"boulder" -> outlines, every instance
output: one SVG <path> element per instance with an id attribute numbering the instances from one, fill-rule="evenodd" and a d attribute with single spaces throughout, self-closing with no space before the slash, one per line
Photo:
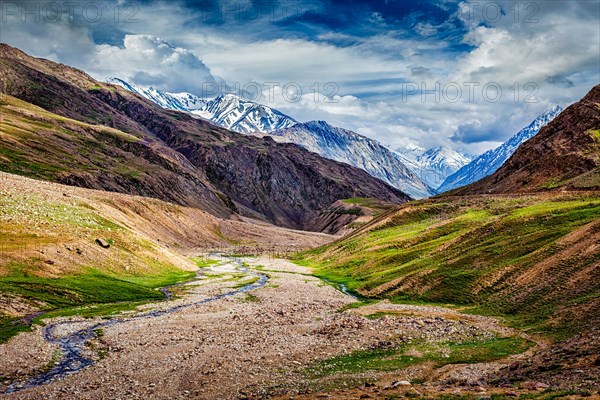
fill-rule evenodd
<path id="1" fill-rule="evenodd" d="M 102 247 L 108 249 L 110 246 L 110 244 L 106 241 L 102 239 L 98 238 L 94 240 L 96 241 L 95 242 Z"/>

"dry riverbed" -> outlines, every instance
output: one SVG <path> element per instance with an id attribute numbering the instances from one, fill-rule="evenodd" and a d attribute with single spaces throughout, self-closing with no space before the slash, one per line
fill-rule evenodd
<path id="1" fill-rule="evenodd" d="M 417 390 L 413 383 L 421 382 L 418 391 L 455 389 L 461 387 L 479 394 L 489 390 L 479 385 L 512 359 L 459 366 L 453 363 L 435 369 L 437 357 L 456 357 L 450 344 L 477 343 L 512 337 L 516 334 L 490 318 L 468 316 L 441 307 L 409 306 L 381 303 L 355 308 L 349 307 L 355 300 L 309 274 L 308 270 L 284 260 L 263 257 L 246 260 L 252 269 L 269 276 L 268 282 L 261 288 L 197 305 L 201 300 L 232 291 L 252 281 L 256 276 L 240 274 L 227 259 L 220 265 L 205 268 L 206 278 L 179 289 L 179 296 L 175 299 L 139 308 L 138 314 L 150 309 L 163 310 L 179 305 L 194 304 L 163 315 L 142 317 L 103 327 L 88 345 L 89 354 L 94 354 L 95 361 L 91 366 L 47 384 L 3 395 L 15 399 L 223 399 L 280 397 L 325 398 L 329 390 L 338 390 L 333 398 L 359 398 L 364 395 L 376 398 L 384 398 Z M 0 347 L 0 375 L 6 378 L 0 385 L 4 392 L 10 383 L 36 371 L 50 368 L 57 359 L 57 347 L 44 342 L 39 330 L 23 333 Z M 385 365 L 372 370 L 368 367 L 370 353 L 390 358 L 399 357 L 396 349 L 401 349 L 407 367 L 396 371 Z M 365 359 L 355 359 L 356 351 L 364 351 Z M 76 328 L 99 322 L 83 320 Z M 365 387 L 344 392 L 339 389 L 360 387 Z M 434 349 L 435 357 L 430 359 L 429 349 Z M 74 331 L 75 325 L 64 329 Z"/>

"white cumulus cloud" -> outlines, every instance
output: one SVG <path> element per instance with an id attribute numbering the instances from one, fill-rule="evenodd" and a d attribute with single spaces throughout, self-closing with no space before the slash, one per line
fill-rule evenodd
<path id="1" fill-rule="evenodd" d="M 217 81 L 209 69 L 195 53 L 183 48 L 174 46 L 152 35 L 125 35 L 123 46 L 101 45 L 96 46 L 90 68 L 95 75 L 116 76 L 146 86 L 152 86 L 159 89 L 174 92 L 186 91 L 202 93 L 204 83 L 211 83 Z"/>

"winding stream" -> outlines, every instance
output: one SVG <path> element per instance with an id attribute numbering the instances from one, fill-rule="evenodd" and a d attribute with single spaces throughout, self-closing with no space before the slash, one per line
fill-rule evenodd
<path id="1" fill-rule="evenodd" d="M 185 308 L 214 301 L 263 287 L 268 280 L 267 276 L 247 269 L 239 258 L 219 256 L 225 263 L 234 264 L 237 270 L 259 279 L 240 288 L 211 297 L 190 303 L 183 304 L 160 310 L 151 311 L 124 318 L 114 318 L 76 331 L 58 338 L 55 334 L 57 328 L 80 323 L 80 321 L 66 321 L 49 324 L 43 328 L 43 337 L 46 342 L 59 346 L 62 354 L 62 359 L 49 371 L 33 377 L 28 380 L 11 384 L 4 393 L 8 394 L 52 382 L 91 366 L 95 361 L 86 355 L 86 343 L 97 337 L 97 330 L 111 326 L 143 318 L 153 318 L 172 313 Z M 159 289 L 164 293 L 167 301 L 172 298 L 171 288 L 190 284 L 204 278 L 200 270 L 194 279 L 186 282 Z"/>
<path id="2" fill-rule="evenodd" d="M 358 297 L 348 291 L 347 286 L 343 283 L 339 283 L 331 282 L 329 279 L 325 278 L 320 278 L 320 279 L 329 284 L 344 294 L 358 301 Z"/>

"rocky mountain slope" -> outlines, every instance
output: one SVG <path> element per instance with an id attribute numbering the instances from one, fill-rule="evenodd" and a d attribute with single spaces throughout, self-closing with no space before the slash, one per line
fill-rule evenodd
<path id="1" fill-rule="evenodd" d="M 267 220 L 288 227 L 301 228 L 315 216 L 338 200 L 353 197 L 372 197 L 398 203 L 409 199 L 406 195 L 356 168 L 331 161 L 291 144 L 277 144 L 273 140 L 239 135 L 181 112 L 166 110 L 143 98 L 118 86 L 98 82 L 79 70 L 45 60 L 33 58 L 7 45 L 0 45 L 0 90 L 5 94 L 42 108 L 61 117 L 91 125 L 97 126 L 102 141 L 107 139 L 101 127 L 110 127 L 122 133 L 128 139 L 115 141 L 113 152 L 148 152 L 142 158 L 156 164 L 169 164 L 163 167 L 186 181 L 179 186 L 191 185 L 181 197 L 174 187 L 171 194 L 151 187 L 142 191 L 143 180 L 134 174 L 111 173 L 112 154 L 103 152 L 107 146 L 97 146 L 76 132 L 63 132 L 51 121 L 39 122 L 35 110 L 21 113 L 33 129 L 33 135 L 47 136 L 50 143 L 61 134 L 66 153 L 87 155 L 78 158 L 83 165 L 60 172 L 60 177 L 44 176 L 66 183 L 155 197 L 187 205 L 196 200 L 195 193 L 201 191 L 203 198 L 207 198 L 221 212 L 234 212 Z M 22 164 L 43 161 L 48 152 L 44 145 L 31 146 L 18 138 L 19 132 L 10 132 L 7 124 L 2 125 L 14 148 L 3 157 L 7 164 L 21 156 Z M 25 167 L 16 172 L 36 177 L 35 171 Z"/>
<path id="2" fill-rule="evenodd" d="M 472 156 L 465 155 L 446 147 L 439 147 L 427 149 L 427 150 L 417 146 L 413 146 L 405 148 L 398 148 L 395 152 L 400 155 L 405 165 L 415 173 L 424 183 L 433 188 L 437 188 L 451 175 L 472 161 Z"/>
<path id="3" fill-rule="evenodd" d="M 309 230 L 342 236 L 346 235 L 365 225 L 377 216 L 395 207 L 395 204 L 389 203 L 374 199 L 356 198 L 337 201 L 329 208 L 325 210 L 309 224 Z"/>
<path id="4" fill-rule="evenodd" d="M 451 175 L 438 187 L 437 191 L 440 193 L 475 182 L 497 171 L 523 143 L 535 136 L 540 130 L 558 116 L 562 111 L 561 107 L 557 106 L 536 118 L 531 124 L 524 128 L 506 142 L 500 146 L 484 153 L 467 164 Z"/>
<path id="5" fill-rule="evenodd" d="M 544 127 L 531 139 L 522 144 L 506 162 L 493 174 L 475 183 L 452 192 L 452 194 L 533 192 L 551 190 L 598 190 L 600 186 L 600 84 L 591 90 L 582 100 L 570 106 Z"/>
<path id="6" fill-rule="evenodd" d="M 432 189 L 422 182 L 417 175 L 404 165 L 399 156 L 374 140 L 345 129 L 331 126 L 326 121 L 310 121 L 305 123 L 299 123 L 289 128 L 278 130 L 268 134 L 277 141 L 295 143 L 326 158 L 346 163 L 359 168 L 397 188 L 414 198 L 430 197 L 433 193 Z"/>
<path id="7" fill-rule="evenodd" d="M 184 156 L 169 148 L 156 139 L 142 138 L 105 126 L 86 123 L 63 117 L 3 93 L 0 97 L 0 170 L 55 182 L 90 188 L 158 198 L 182 205 L 197 207 L 223 217 L 229 217 L 234 213 L 221 199 L 218 192 L 203 173 L 194 167 Z"/>

